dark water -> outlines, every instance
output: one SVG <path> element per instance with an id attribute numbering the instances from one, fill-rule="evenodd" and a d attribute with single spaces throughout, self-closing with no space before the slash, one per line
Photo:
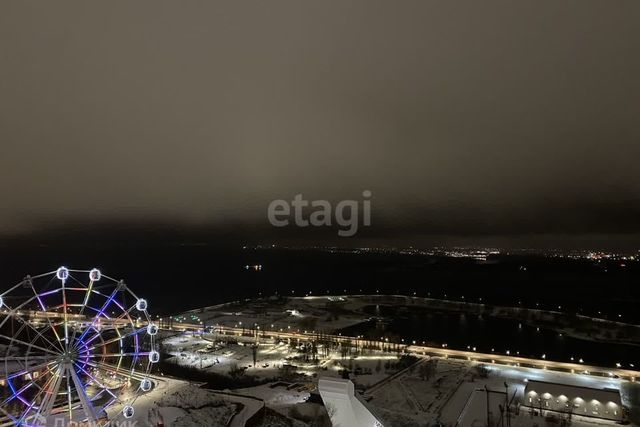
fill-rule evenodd
<path id="1" fill-rule="evenodd" d="M 602 264 L 585 261 L 558 260 L 535 257 L 498 257 L 481 264 L 471 260 L 378 254 L 333 253 L 309 250 L 253 250 L 240 247 L 222 248 L 209 245 L 166 243 L 161 240 L 148 241 L 133 238 L 116 244 L 102 245 L 87 241 L 61 241 L 18 246 L 0 245 L 0 289 L 7 289 L 25 276 L 53 270 L 61 265 L 81 269 L 99 267 L 108 275 L 124 279 L 137 294 L 148 299 L 153 314 L 173 313 L 228 301 L 259 296 L 350 293 L 404 294 L 442 298 L 475 301 L 481 298 L 487 304 L 555 308 L 560 304 L 563 311 L 590 314 L 640 324 L 640 269 L 636 263 L 623 268 L 614 263 Z M 518 352 L 522 355 L 539 357 L 545 353 L 549 359 L 566 360 L 583 358 L 586 362 L 609 366 L 616 362 L 640 364 L 637 347 L 604 344 L 559 336 L 551 331 L 539 331 L 512 321 L 453 315 L 397 315 L 384 331 L 413 340 L 446 343 L 455 348 L 477 347 L 477 351 Z M 263 264 L 260 272 L 244 269 L 245 264 Z"/>
<path id="2" fill-rule="evenodd" d="M 363 293 L 398 294 L 425 296 L 472 301 L 482 298 L 485 303 L 500 305 L 517 305 L 557 309 L 558 304 L 565 311 L 599 315 L 632 323 L 640 323 L 640 268 L 637 263 L 622 268 L 614 264 L 597 264 L 587 261 L 553 260 L 535 257 L 498 257 L 483 265 L 467 259 L 433 258 L 387 254 L 350 254 L 303 250 L 243 250 L 241 244 L 226 249 L 209 245 L 167 243 L 160 240 L 148 241 L 133 238 L 102 246 L 89 241 L 62 241 L 19 246 L 0 245 L 0 289 L 6 289 L 26 276 L 53 270 L 61 265 L 81 269 L 97 266 L 110 276 L 124 279 L 137 294 L 144 295 L 152 304 L 152 312 L 162 314 L 224 302 L 233 299 L 279 294 L 284 295 Z M 261 272 L 244 270 L 245 264 L 263 264 Z"/>
<path id="3" fill-rule="evenodd" d="M 435 312 L 405 315 L 394 307 L 383 306 L 378 308 L 371 306 L 368 311 L 372 314 L 381 314 L 391 320 L 383 322 L 373 321 L 343 329 L 345 335 L 362 335 L 404 338 L 406 342 L 414 341 L 436 346 L 446 343 L 451 349 L 471 350 L 475 347 L 477 352 L 505 354 L 507 350 L 512 354 L 540 359 L 544 354 L 548 360 L 571 362 L 571 356 L 576 363 L 582 358 L 585 364 L 614 367 L 617 362 L 628 368 L 630 363 L 640 368 L 640 346 L 612 344 L 574 338 L 548 329 L 539 329 L 513 320 L 466 314 Z"/>

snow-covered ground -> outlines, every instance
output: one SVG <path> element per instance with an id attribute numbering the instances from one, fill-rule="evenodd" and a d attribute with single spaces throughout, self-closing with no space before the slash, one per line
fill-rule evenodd
<path id="1" fill-rule="evenodd" d="M 285 416 L 295 418 L 290 421 L 298 420 L 297 425 L 308 425 L 304 422 L 301 422 L 300 419 L 316 422 L 321 418 L 326 416 L 328 421 L 328 416 L 323 405 L 316 403 L 307 402 L 310 396 L 310 391 L 299 390 L 296 388 L 288 389 L 284 383 L 282 385 L 268 384 L 240 390 L 235 390 L 236 393 L 253 396 L 264 400 L 266 406 Z"/>
<path id="2" fill-rule="evenodd" d="M 294 421 L 303 419 L 308 423 L 326 417 L 326 411 L 321 404 L 308 402 L 311 393 L 316 391 L 318 377 L 323 376 L 341 377 L 345 369 L 351 372 L 351 377 L 362 390 L 381 381 L 396 372 L 395 364 L 398 359 L 397 355 L 378 351 L 369 351 L 366 355 L 351 356 L 343 356 L 334 350 L 327 352 L 319 351 L 316 361 L 305 361 L 305 355 L 296 340 L 278 341 L 270 339 L 262 339 L 257 344 L 255 338 L 245 337 L 215 336 L 211 334 L 200 335 L 186 332 L 163 340 L 163 351 L 173 356 L 166 362 L 187 366 L 216 374 L 229 375 L 232 368 L 236 367 L 245 369 L 243 374 L 261 379 L 273 379 L 270 383 L 254 387 L 232 390 L 236 394 L 255 397 L 264 401 L 266 406 L 289 418 L 293 425 L 304 426 L 304 422 Z M 257 363 L 253 366 L 253 355 L 255 347 Z"/>
<path id="3" fill-rule="evenodd" d="M 266 406 L 285 416 L 308 420 L 318 418 L 318 405 L 306 401 L 317 386 L 318 378 L 324 376 L 340 377 L 348 369 L 357 389 L 363 390 L 377 414 L 394 426 L 420 426 L 439 421 L 448 426 L 452 426 L 462 419 L 471 424 L 486 420 L 486 395 L 482 394 L 485 399 L 474 399 L 474 391 L 485 386 L 504 396 L 504 382 L 508 383 L 510 396 L 516 392 L 516 400 L 522 399 L 527 379 L 564 383 L 599 388 L 607 387 L 620 389 L 624 405 L 635 407 L 639 402 L 631 402 L 627 383 L 616 378 L 566 373 L 521 367 L 486 364 L 479 370 L 480 363 L 457 359 L 427 358 L 396 377 L 390 377 L 396 373 L 397 354 L 377 351 L 368 351 L 356 357 L 342 357 L 335 349 L 326 353 L 319 351 L 317 361 L 304 361 L 304 353 L 297 342 L 261 338 L 257 344 L 255 338 L 206 335 L 202 336 L 186 333 L 163 340 L 164 347 L 173 357 L 168 361 L 228 376 L 231 367 L 245 368 L 245 374 L 263 379 L 283 378 L 282 384 L 274 386 L 273 382 L 232 392 L 262 399 Z M 596 426 L 611 423 L 574 416 L 574 422 L 582 427 Z M 530 412 L 523 411 L 511 424 L 533 427 Z M 426 376 L 422 365 L 435 366 Z M 254 347 L 256 352 L 257 364 L 253 366 Z M 496 394 L 494 404 L 502 399 Z M 545 422 L 537 416 L 537 424 Z"/>
<path id="4" fill-rule="evenodd" d="M 296 389 L 288 389 L 284 385 L 273 387 L 273 384 L 266 384 L 258 386 L 244 389 L 234 390 L 239 394 L 250 395 L 264 400 L 266 405 L 274 409 L 289 408 L 297 404 L 306 402 L 310 395 L 310 391 L 300 391 Z"/>
<path id="5" fill-rule="evenodd" d="M 194 310 L 174 317 L 174 324 L 179 326 L 179 322 L 201 322 L 207 326 L 217 325 L 231 327 L 245 327 L 249 329 L 259 325 L 263 329 L 275 330 L 310 331 L 314 330 L 323 331 L 327 333 L 363 322 L 369 317 L 358 310 L 366 304 L 358 298 L 352 300 L 332 301 L 325 297 L 291 297 L 285 301 L 269 300 L 262 300 L 246 301 L 241 304 L 227 304 L 210 307 L 200 310 Z"/>
<path id="6" fill-rule="evenodd" d="M 394 420 L 393 425 L 420 425 L 426 421 L 431 423 L 438 419 L 438 414 L 447 401 L 456 391 L 459 385 L 470 372 L 470 367 L 461 361 L 439 360 L 434 360 L 422 363 L 431 363 L 434 368 L 434 372 L 424 379 L 421 378 L 419 368 L 409 371 L 387 383 L 370 394 L 371 399 L 369 403 L 387 422 Z"/>
<path id="7" fill-rule="evenodd" d="M 155 426 L 162 420 L 165 426 L 202 426 L 225 425 L 227 420 L 237 411 L 237 407 L 233 404 L 222 399 L 214 394 L 195 385 L 184 381 L 161 377 L 153 377 L 154 388 L 149 392 L 137 398 L 134 405 L 135 413 L 130 422 L 137 422 L 137 426 Z M 109 419 L 118 422 L 124 421 L 122 414 L 122 405 L 116 405 L 108 410 Z M 214 423 L 206 422 L 207 419 L 216 421 Z"/>
<path id="8" fill-rule="evenodd" d="M 232 367 L 245 368 L 245 374 L 259 378 L 274 379 L 291 374 L 296 374 L 299 381 L 315 381 L 318 375 L 340 376 L 340 370 L 347 369 L 356 374 L 352 377 L 357 384 L 367 387 L 380 381 L 392 373 L 385 368 L 385 363 L 397 361 L 396 355 L 378 351 L 352 358 L 343 358 L 335 351 L 329 351 L 325 358 L 318 354 L 318 361 L 305 361 L 303 352 L 297 348 L 298 342 L 285 341 L 261 340 L 256 345 L 256 339 L 249 337 L 223 337 L 206 334 L 202 337 L 196 334 L 186 333 L 163 340 L 164 351 L 172 356 L 167 362 L 199 369 L 209 372 L 227 375 Z M 256 365 L 253 364 L 253 345 L 256 346 Z M 231 343 L 222 341 L 232 339 Z"/>
<path id="9" fill-rule="evenodd" d="M 228 341 L 224 342 L 211 335 L 205 335 L 205 340 L 198 335 L 184 334 L 167 339 L 163 343 L 166 352 L 173 357 L 167 361 L 182 366 L 187 366 L 218 374 L 228 374 L 232 367 L 245 368 L 245 374 L 263 378 L 274 378 L 279 376 L 283 365 L 290 364 L 299 353 L 285 342 L 279 343 L 256 343 L 254 339 L 247 337 L 233 337 L 233 342 Z M 253 365 L 253 345 L 257 345 L 256 352 L 256 366 Z"/>
<path id="10" fill-rule="evenodd" d="M 421 378 L 419 368 L 409 371 L 378 388 L 371 395 L 370 405 L 392 426 L 421 426 L 439 421 L 446 426 L 486 425 L 486 394 L 475 390 L 484 390 L 485 386 L 494 393 L 490 393 L 490 404 L 493 413 L 499 415 L 498 404 L 504 402 L 505 389 L 507 382 L 510 399 L 515 393 L 515 402 L 522 402 L 527 379 L 570 384 L 595 388 L 613 388 L 621 390 L 623 404 L 630 407 L 638 404 L 630 401 L 629 387 L 630 383 L 616 379 L 527 368 L 496 365 L 481 365 L 487 370 L 479 369 L 479 363 L 458 360 L 431 358 L 437 367 L 428 380 Z M 545 423 L 544 418 L 534 417 L 528 410 L 522 410 L 511 422 L 512 427 L 520 426 L 531 427 L 536 424 L 541 425 Z M 616 424 L 608 421 L 573 415 L 572 424 L 584 427 Z"/>

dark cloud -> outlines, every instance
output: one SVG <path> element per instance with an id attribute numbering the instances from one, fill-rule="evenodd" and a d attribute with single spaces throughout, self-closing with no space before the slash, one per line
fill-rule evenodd
<path id="1" fill-rule="evenodd" d="M 613 3 L 598 1 L 427 1 L 367 2 L 168 2 L 5 2 L 0 5 L 0 194 L 0 233 L 11 234 L 83 224 L 161 223 L 179 227 L 195 225 L 211 229 L 270 232 L 265 209 L 273 198 L 291 198 L 299 192 L 311 199 L 358 199 L 365 188 L 374 191 L 374 232 L 382 236 L 424 233 L 573 233 L 638 231 L 640 108 L 640 3 L 634 0 Z"/>

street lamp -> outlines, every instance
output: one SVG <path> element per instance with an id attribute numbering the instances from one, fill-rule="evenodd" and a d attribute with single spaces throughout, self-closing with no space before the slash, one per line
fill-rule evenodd
<path id="1" fill-rule="evenodd" d="M 505 381 L 504 383 L 505 389 L 505 403 L 506 415 L 507 427 L 510 427 L 510 418 L 509 413 L 510 411 L 508 399 L 508 385 Z"/>

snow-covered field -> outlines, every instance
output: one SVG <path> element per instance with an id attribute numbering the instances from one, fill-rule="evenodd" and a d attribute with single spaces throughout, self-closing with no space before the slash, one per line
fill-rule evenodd
<path id="1" fill-rule="evenodd" d="M 507 383 L 510 397 L 515 394 L 515 403 L 522 401 L 527 379 L 570 384 L 596 388 L 606 387 L 620 389 L 623 403 L 628 406 L 638 405 L 630 401 L 629 390 L 630 383 L 615 379 L 526 368 L 495 365 L 483 365 L 486 370 L 480 369 L 477 363 L 457 360 L 432 358 L 437 367 L 429 378 L 421 378 L 419 368 L 409 371 L 373 391 L 369 404 L 388 424 L 396 427 L 429 425 L 438 421 L 447 426 L 486 425 L 486 394 L 475 390 L 484 390 L 485 385 L 490 391 L 490 405 L 494 414 L 499 414 L 498 404 L 504 403 L 505 383 Z M 533 416 L 528 410 L 522 410 L 511 422 L 512 426 L 532 427 L 546 423 L 544 418 Z M 612 425 L 616 423 L 573 415 L 572 424 L 582 427 Z"/>
<path id="2" fill-rule="evenodd" d="M 407 372 L 369 394 L 371 398 L 369 404 L 386 420 L 394 420 L 393 425 L 420 425 L 425 422 L 431 423 L 438 419 L 438 414 L 447 401 L 456 391 L 461 382 L 470 374 L 470 368 L 464 362 L 434 359 L 422 363 L 431 363 L 435 372 L 431 373 L 428 378 L 421 378 L 419 368 Z"/>

